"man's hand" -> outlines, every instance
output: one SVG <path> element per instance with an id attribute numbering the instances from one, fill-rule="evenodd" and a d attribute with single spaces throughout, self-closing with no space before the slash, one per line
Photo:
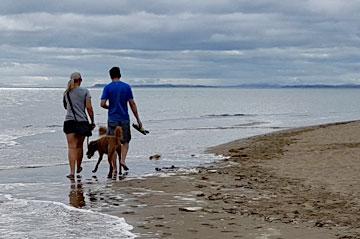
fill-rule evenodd
<path id="1" fill-rule="evenodd" d="M 139 119 L 137 122 L 140 129 L 144 128 L 143 127 L 142 123 Z"/>
<path id="2" fill-rule="evenodd" d="M 129 104 L 132 111 L 137 121 L 138 125 L 141 130 L 142 127 L 142 123 L 141 121 L 138 113 L 136 104 L 134 100 L 132 98 L 130 101 L 129 99 Z"/>

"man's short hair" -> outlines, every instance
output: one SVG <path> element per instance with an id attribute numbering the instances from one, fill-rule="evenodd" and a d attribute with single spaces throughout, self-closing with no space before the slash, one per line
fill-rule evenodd
<path id="1" fill-rule="evenodd" d="M 111 79 L 117 78 L 121 78 L 120 68 L 118 67 L 112 67 L 109 71 L 109 72 Z"/>

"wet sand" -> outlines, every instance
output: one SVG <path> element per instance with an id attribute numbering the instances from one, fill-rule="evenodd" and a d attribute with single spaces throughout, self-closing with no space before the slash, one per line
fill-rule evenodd
<path id="1" fill-rule="evenodd" d="M 232 142 L 208 149 L 210 153 L 222 154 L 230 157 L 208 167 L 197 168 L 193 173 L 116 182 L 112 186 L 114 190 L 127 195 L 128 200 L 122 209 L 111 213 L 125 218 L 127 222 L 134 226 L 134 232 L 141 238 L 266 238 L 274 239 L 287 238 L 314 238 L 339 239 L 360 238 L 360 122 L 346 122 L 282 131 Z"/>

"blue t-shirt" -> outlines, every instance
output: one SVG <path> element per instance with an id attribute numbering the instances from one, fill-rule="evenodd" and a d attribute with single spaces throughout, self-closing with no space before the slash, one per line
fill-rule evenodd
<path id="1" fill-rule="evenodd" d="M 128 107 L 127 104 L 129 100 L 133 99 L 133 96 L 131 88 L 127 83 L 120 81 L 113 81 L 104 87 L 102 95 L 101 100 L 109 100 L 108 118 L 108 122 L 116 122 L 129 121 Z"/>

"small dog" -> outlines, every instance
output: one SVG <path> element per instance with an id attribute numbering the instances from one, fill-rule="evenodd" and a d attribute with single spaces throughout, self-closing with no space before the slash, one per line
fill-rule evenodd
<path id="1" fill-rule="evenodd" d="M 128 168 L 120 163 L 121 155 L 121 142 L 123 131 L 122 133 L 122 128 L 118 126 L 115 130 L 115 136 L 107 135 L 106 136 L 107 130 L 105 127 L 100 127 L 99 132 L 100 138 L 96 140 L 89 143 L 87 152 L 86 154 L 89 160 L 94 155 L 97 150 L 99 154 L 99 158 L 95 167 L 92 172 L 95 173 L 98 169 L 98 167 L 103 158 L 103 155 L 106 154 L 108 155 L 109 168 L 108 179 L 116 175 L 116 162 L 112 162 L 112 158 L 113 154 L 117 153 L 119 161 L 119 172 L 121 175 L 121 168 L 122 166 L 126 172 Z"/>

